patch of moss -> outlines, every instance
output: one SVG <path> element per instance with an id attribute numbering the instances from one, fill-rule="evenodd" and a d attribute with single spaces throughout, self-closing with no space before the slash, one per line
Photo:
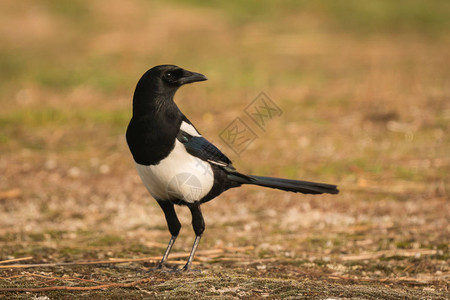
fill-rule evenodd
<path id="1" fill-rule="evenodd" d="M 106 235 L 101 237 L 89 243 L 90 246 L 95 246 L 99 247 L 104 246 L 111 246 L 119 244 L 122 244 L 123 240 L 123 237 L 118 235 L 114 235 L 108 234 Z"/>

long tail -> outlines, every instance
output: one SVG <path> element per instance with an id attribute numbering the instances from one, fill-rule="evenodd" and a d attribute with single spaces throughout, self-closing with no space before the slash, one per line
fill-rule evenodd
<path id="1" fill-rule="evenodd" d="M 243 184 L 249 184 L 261 186 L 283 190 L 285 191 L 298 192 L 305 194 L 320 194 L 324 193 L 333 194 L 338 194 L 339 192 L 336 185 L 296 180 L 268 177 L 259 176 L 251 175 L 246 175 L 238 173 L 228 173 L 228 178 L 233 181 Z"/>

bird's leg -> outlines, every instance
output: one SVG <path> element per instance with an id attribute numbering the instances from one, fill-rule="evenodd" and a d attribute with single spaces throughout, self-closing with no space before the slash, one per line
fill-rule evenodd
<path id="1" fill-rule="evenodd" d="M 174 207 L 173 203 L 169 201 L 162 201 L 156 200 L 161 207 L 165 215 L 169 230 L 172 236 L 161 260 L 157 266 L 157 269 L 162 269 L 166 260 L 167 260 L 169 254 L 178 235 L 181 228 L 181 225 L 177 217 Z"/>
<path id="2" fill-rule="evenodd" d="M 192 223 L 194 231 L 196 235 L 190 254 L 190 255 L 186 264 L 181 270 L 185 271 L 189 270 L 193 260 L 196 251 L 202 235 L 205 229 L 205 224 L 200 207 L 200 203 L 198 202 L 189 206 L 192 216 Z"/>
<path id="3" fill-rule="evenodd" d="M 183 268 L 182 267 L 182 271 L 187 271 L 189 270 L 191 265 L 197 248 L 201 238 L 201 235 L 199 235 L 195 237 L 194 243 L 190 253 L 190 255 L 187 262 Z"/>
<path id="4" fill-rule="evenodd" d="M 158 269 L 162 269 L 166 260 L 167 260 L 169 254 L 177 237 L 172 235 L 171 239 L 170 240 L 163 256 L 161 260 L 157 266 L 156 268 Z"/>

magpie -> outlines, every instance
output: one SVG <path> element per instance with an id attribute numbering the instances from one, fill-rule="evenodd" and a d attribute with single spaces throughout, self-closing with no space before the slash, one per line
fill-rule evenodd
<path id="1" fill-rule="evenodd" d="M 132 117 L 129 123 L 126 133 L 126 139 L 140 177 L 146 188 L 163 210 L 171 237 L 162 259 L 157 266 L 158 270 L 163 268 L 181 228 L 173 205 L 183 205 L 189 207 L 192 217 L 192 225 L 196 236 L 188 259 L 182 270 L 189 270 L 201 238 L 205 228 L 205 224 L 200 205 L 213 199 L 228 189 L 238 187 L 244 184 L 250 184 L 303 194 L 320 194 L 324 193 L 335 194 L 339 192 L 336 185 L 303 181 L 242 174 L 234 168 L 230 159 L 226 156 L 215 146 L 202 136 L 196 128 L 180 110 L 174 102 L 174 95 L 182 85 L 207 80 L 204 75 L 186 70 L 174 65 L 158 65 L 145 72 L 138 82 L 133 97 Z"/>

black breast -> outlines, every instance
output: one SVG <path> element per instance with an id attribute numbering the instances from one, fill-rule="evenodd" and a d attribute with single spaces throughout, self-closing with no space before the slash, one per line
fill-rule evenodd
<path id="1" fill-rule="evenodd" d="M 135 161 L 136 162 L 142 165 L 157 165 L 162 159 L 166 158 L 173 149 L 175 145 L 175 141 L 181 124 L 181 114 L 177 112 L 172 111 L 158 115 L 160 116 L 151 115 L 141 116 L 132 118 L 127 128 L 126 137 L 128 145 Z"/>

